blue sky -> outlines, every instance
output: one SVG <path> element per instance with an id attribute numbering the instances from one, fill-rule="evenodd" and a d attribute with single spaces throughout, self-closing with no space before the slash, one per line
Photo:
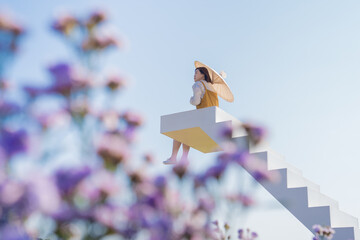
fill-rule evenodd
<path id="1" fill-rule="evenodd" d="M 301 169 L 306 177 L 321 186 L 322 192 L 339 201 L 342 209 L 360 218 L 360 194 L 358 189 L 360 162 L 359 142 L 360 132 L 360 83 L 360 33 L 360 1 L 351 0 L 336 1 L 330 0 L 317 0 L 289 1 L 285 0 L 197 1 L 147 1 L 143 0 L 135 1 L 112 0 L 52 1 L 40 0 L 30 5 L 18 0 L 8 1 L 0 0 L 0 6 L 13 12 L 29 30 L 18 58 L 8 73 L 9 78 L 19 81 L 44 81 L 47 76 L 43 67 L 54 61 L 72 59 L 71 54 L 61 41 L 49 29 L 49 22 L 57 13 L 67 10 L 73 13 L 83 15 L 99 6 L 109 13 L 110 19 L 126 42 L 126 48 L 118 54 L 111 54 L 103 64 L 105 69 L 117 69 L 132 78 L 131 84 L 119 101 L 119 106 L 129 107 L 143 112 L 147 121 L 141 133 L 141 149 L 155 151 L 160 164 L 170 154 L 171 140 L 160 134 L 160 115 L 194 109 L 189 103 L 193 78 L 193 60 L 199 60 L 219 71 L 224 70 L 227 74 L 227 81 L 235 97 L 234 103 L 220 102 L 220 107 L 241 120 L 254 122 L 265 126 L 269 131 L 268 140 L 272 148 L 286 157 L 287 161 Z M 209 158 L 194 150 L 189 153 L 193 159 L 204 161 Z"/>

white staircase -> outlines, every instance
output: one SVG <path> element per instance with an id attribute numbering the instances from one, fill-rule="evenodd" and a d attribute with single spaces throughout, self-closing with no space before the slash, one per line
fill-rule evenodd
<path id="1" fill-rule="evenodd" d="M 311 231 L 313 225 L 318 224 L 332 227 L 336 231 L 333 240 L 360 240 L 358 219 L 346 213 L 342 212 L 339 208 L 338 202 L 321 193 L 319 186 L 311 182 L 302 176 L 302 172 L 286 162 L 283 157 L 276 153 L 265 144 L 254 147 L 249 143 L 247 134 L 243 129 L 239 128 L 241 122 L 218 107 L 207 108 L 183 112 L 167 115 L 161 117 L 161 133 L 186 144 L 196 149 L 205 153 L 210 152 L 221 151 L 220 143 L 224 140 L 219 132 L 229 123 L 238 131 L 233 132 L 232 138 L 238 146 L 248 151 L 252 155 L 265 162 L 267 167 L 267 171 L 274 172 L 280 176 L 280 181 L 275 182 L 265 181 L 259 181 L 269 193 L 270 193 L 300 221 L 305 226 Z M 253 171 L 248 171 L 251 175 Z"/>

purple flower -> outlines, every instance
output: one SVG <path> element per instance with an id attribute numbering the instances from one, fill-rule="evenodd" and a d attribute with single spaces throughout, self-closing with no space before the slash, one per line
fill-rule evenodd
<path id="1" fill-rule="evenodd" d="M 51 65 L 48 69 L 52 77 L 52 82 L 50 86 L 42 87 L 25 86 L 24 91 L 28 93 L 32 97 L 36 97 L 45 94 L 60 94 L 66 97 L 68 97 L 72 91 L 88 88 L 92 83 L 92 79 L 88 76 L 66 63 L 60 63 Z"/>
<path id="2" fill-rule="evenodd" d="M 47 91 L 51 93 L 58 93 L 65 96 L 69 96 L 72 90 L 77 90 L 87 88 L 92 84 L 92 79 L 88 76 L 66 63 L 61 63 L 50 66 L 48 69 L 52 76 L 54 81 Z"/>
<path id="3" fill-rule="evenodd" d="M 227 163 L 234 162 L 239 164 L 242 166 L 245 164 L 249 156 L 249 153 L 246 151 L 238 149 L 237 149 L 234 151 L 228 152 L 226 151 L 218 155 L 217 160 L 218 158 L 218 162 L 221 162 L 225 164 Z"/>
<path id="4" fill-rule="evenodd" d="M 202 210 L 208 213 L 212 213 L 211 212 L 215 207 L 215 203 L 213 199 L 209 196 L 208 197 L 200 198 L 198 202 L 199 206 L 198 204 L 198 209 L 201 210 Z"/>
<path id="5" fill-rule="evenodd" d="M 312 239 L 318 240 L 320 237 L 321 239 L 325 238 L 329 240 L 332 239 L 334 234 L 335 234 L 335 230 L 333 229 L 329 226 L 313 225 L 313 229 L 315 233 L 315 237 Z"/>
<path id="6" fill-rule="evenodd" d="M 244 233 L 243 229 L 239 229 L 238 232 L 238 237 L 239 239 L 243 239 Z"/>
<path id="7" fill-rule="evenodd" d="M 57 170 L 54 177 L 55 177 L 55 181 L 59 189 L 59 190 L 63 196 L 66 195 L 71 194 L 71 193 L 75 188 L 78 184 L 78 183 L 91 174 L 92 171 L 91 171 L 90 167 L 86 166 L 82 166 L 82 167 L 73 168 L 61 169 Z"/>
<path id="8" fill-rule="evenodd" d="M 194 189 L 196 189 L 200 187 L 205 186 L 206 182 L 206 178 L 207 179 L 205 175 L 203 174 L 199 175 L 195 175 L 193 178 L 194 185 Z"/>
<path id="9" fill-rule="evenodd" d="M 49 67 L 49 70 L 52 75 L 54 80 L 53 85 L 49 88 L 50 92 L 56 92 L 61 94 L 67 97 L 70 93 L 72 85 L 72 69 L 69 64 L 61 63 L 60 64 L 54 65 Z"/>
<path id="10" fill-rule="evenodd" d="M 43 87 L 26 86 L 24 86 L 24 90 L 29 96 L 33 98 L 36 97 L 41 96 L 41 95 L 49 93 L 48 89 Z"/>
<path id="11" fill-rule="evenodd" d="M 210 167 L 205 173 L 205 177 L 208 178 L 214 178 L 218 180 L 220 179 L 226 169 L 227 164 L 219 163 L 214 166 Z"/>
<path id="12" fill-rule="evenodd" d="M 136 138 L 136 128 L 133 126 L 127 126 L 122 132 L 123 135 L 128 142 L 133 142 Z"/>
<path id="13" fill-rule="evenodd" d="M 20 110 L 20 106 L 16 104 L 8 102 L 1 100 L 0 101 L 0 115 L 3 116 L 11 115 L 19 112 Z"/>
<path id="14" fill-rule="evenodd" d="M 69 203 L 62 202 L 61 206 L 60 206 L 56 212 L 50 214 L 50 215 L 54 220 L 62 222 L 68 222 L 79 217 L 80 216 L 77 210 L 70 205 L 67 204 Z"/>
<path id="15" fill-rule="evenodd" d="M 254 126 L 250 124 L 243 124 L 243 127 L 247 133 L 251 142 L 255 144 L 255 145 L 260 143 L 263 139 L 265 135 L 265 129 L 264 129 L 260 127 Z"/>
<path id="16" fill-rule="evenodd" d="M 154 180 L 154 184 L 157 188 L 162 189 L 164 189 L 167 185 L 167 181 L 165 177 L 163 176 L 157 176 Z"/>
<path id="17" fill-rule="evenodd" d="M 243 240 L 253 240 L 257 238 L 258 236 L 259 235 L 255 232 L 253 232 L 249 229 L 246 229 L 245 231 L 242 229 L 241 228 L 238 232 L 238 239 Z"/>
<path id="18" fill-rule="evenodd" d="M 5 153 L 9 158 L 18 153 L 24 152 L 27 151 L 28 146 L 27 142 L 28 138 L 27 132 L 23 129 L 18 130 L 14 130 L 6 128 L 4 128 L 0 130 L 0 148 L 2 148 Z"/>
<path id="19" fill-rule="evenodd" d="M 223 128 L 222 128 L 220 132 L 220 136 L 225 138 L 226 139 L 232 139 L 233 129 L 231 125 L 229 125 L 231 124 L 227 125 Z"/>
<path id="20" fill-rule="evenodd" d="M 31 190 L 27 184 L 22 183 L 11 180 L 8 180 L 3 182 L 0 186 L 0 206 L 2 206 L 2 217 L 6 217 L 8 221 L 22 219 L 29 215 L 32 212 L 38 208 L 36 196 Z"/>
<path id="21" fill-rule="evenodd" d="M 31 240 L 32 238 L 28 235 L 23 227 L 23 226 L 12 224 L 6 224 L 6 225 L 1 227 L 0 230 L 0 238 L 6 240 Z"/>

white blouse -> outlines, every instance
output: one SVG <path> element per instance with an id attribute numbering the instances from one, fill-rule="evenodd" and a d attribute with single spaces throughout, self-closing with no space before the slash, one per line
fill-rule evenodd
<path id="1" fill-rule="evenodd" d="M 190 99 L 190 103 L 195 106 L 200 104 L 203 97 L 205 93 L 205 89 L 203 84 L 200 82 L 203 82 L 208 90 L 211 91 L 216 92 L 216 91 L 212 85 L 212 84 L 204 80 L 200 80 L 200 81 L 195 82 L 192 87 L 193 91 L 193 95 Z"/>

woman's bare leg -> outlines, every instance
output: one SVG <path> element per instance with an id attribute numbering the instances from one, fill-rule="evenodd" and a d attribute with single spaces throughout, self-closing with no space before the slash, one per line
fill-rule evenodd
<path id="1" fill-rule="evenodd" d="M 181 161 L 187 161 L 188 159 L 188 155 L 190 148 L 188 145 L 183 144 L 183 153 L 181 159 Z"/>
<path id="2" fill-rule="evenodd" d="M 169 158 L 165 161 L 162 162 L 165 164 L 175 164 L 176 162 L 177 154 L 181 145 L 181 142 L 179 142 L 175 140 L 173 140 L 173 147 L 171 157 Z"/>
<path id="3" fill-rule="evenodd" d="M 175 140 L 173 140 L 173 146 L 171 158 L 176 160 L 177 155 L 181 145 L 181 142 L 179 142 Z"/>

